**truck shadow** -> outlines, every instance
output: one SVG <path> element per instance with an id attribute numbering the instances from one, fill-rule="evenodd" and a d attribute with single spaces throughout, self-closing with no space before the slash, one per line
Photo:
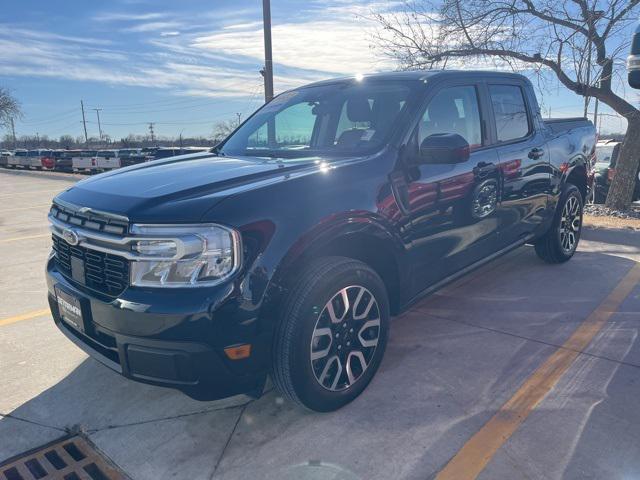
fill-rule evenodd
<path id="1" fill-rule="evenodd" d="M 55 385 L 15 409 L 9 416 L 0 419 L 0 444 L 16 435 L 27 436 L 14 419 L 46 427 L 29 434 L 32 448 L 68 430 L 85 432 L 101 449 L 135 478 L 309 478 L 305 469 L 321 468 L 340 473 L 334 478 L 427 478 L 437 472 L 515 391 L 530 374 L 558 347 L 609 293 L 635 262 L 631 259 L 583 249 L 567 264 L 549 267 L 538 260 L 528 247 L 472 274 L 472 279 L 444 288 L 394 320 L 389 345 L 382 367 L 364 394 L 342 410 L 329 414 L 313 414 L 283 400 L 273 388 L 255 402 L 244 396 L 213 402 L 197 402 L 173 390 L 130 382 L 88 358 Z M 509 461 L 499 455 L 490 467 L 512 479 L 515 475 L 499 469 L 524 468 L 533 476 L 555 478 L 603 458 L 602 451 L 595 450 L 605 434 L 604 418 L 628 416 L 630 424 L 640 425 L 640 413 L 621 403 L 640 394 L 636 366 L 620 366 L 620 360 L 640 366 L 636 315 L 635 324 L 627 317 L 612 322 L 593 343 L 597 355 L 606 355 L 609 361 L 581 355 L 572 368 L 529 419 L 547 424 L 551 433 L 514 436 L 509 446 Z M 625 459 L 627 467 L 640 471 L 640 446 L 630 438 L 638 433 L 620 425 L 619 451 L 611 454 L 611 461 Z M 616 246 L 617 235 L 595 239 Z M 24 445 L 16 441 L 16 455 Z"/>

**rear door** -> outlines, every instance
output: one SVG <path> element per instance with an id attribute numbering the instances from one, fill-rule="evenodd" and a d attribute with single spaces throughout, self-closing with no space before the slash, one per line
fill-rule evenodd
<path id="1" fill-rule="evenodd" d="M 547 209 L 548 197 L 551 187 L 551 169 L 544 127 L 539 125 L 540 119 L 535 98 L 529 98 L 530 87 L 523 81 L 506 79 L 488 85 L 493 127 L 503 188 L 497 211 L 499 222 L 499 242 L 501 246 L 508 245 L 539 231 L 549 214 Z"/>

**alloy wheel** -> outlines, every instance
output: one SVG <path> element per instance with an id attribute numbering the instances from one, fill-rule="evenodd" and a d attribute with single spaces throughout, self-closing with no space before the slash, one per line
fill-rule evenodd
<path id="1" fill-rule="evenodd" d="M 581 219 L 580 204 L 578 200 L 575 196 L 570 196 L 563 207 L 560 225 L 560 240 L 562 249 L 567 253 L 572 253 L 575 248 L 576 247 L 581 226 Z"/>
<path id="2" fill-rule="evenodd" d="M 339 391 L 347 389 L 360 379 L 373 359 L 380 336 L 380 311 L 377 301 L 371 292 L 363 286 L 353 285 L 341 289 L 326 303 L 319 315 L 312 335 L 310 353 L 311 366 L 316 380 L 324 388 L 331 391 Z"/>

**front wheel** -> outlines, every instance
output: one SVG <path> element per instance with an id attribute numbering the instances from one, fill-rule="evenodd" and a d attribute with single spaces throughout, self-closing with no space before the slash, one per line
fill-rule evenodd
<path id="1" fill-rule="evenodd" d="M 273 359 L 273 382 L 286 397 L 312 410 L 324 412 L 336 410 L 355 399 L 366 387 L 376 372 L 382 360 L 388 336 L 389 310 L 387 294 L 384 284 L 375 271 L 362 262 L 342 257 L 325 257 L 312 262 L 305 270 L 285 300 L 281 315 L 281 322 L 276 334 Z"/>
<path id="2" fill-rule="evenodd" d="M 575 185 L 567 184 L 561 196 L 553 222 L 549 230 L 539 239 L 534 244 L 536 253 L 540 258 L 549 263 L 562 263 L 568 261 L 574 254 L 578 245 L 582 228 L 583 208 L 582 195 Z"/>

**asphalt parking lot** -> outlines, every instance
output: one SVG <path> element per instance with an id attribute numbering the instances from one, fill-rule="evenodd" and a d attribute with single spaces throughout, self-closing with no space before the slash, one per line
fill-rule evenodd
<path id="1" fill-rule="evenodd" d="M 519 249 L 430 296 L 393 321 L 389 346 L 382 367 L 365 393 L 342 410 L 329 414 L 310 413 L 284 401 L 271 386 L 259 401 L 240 396 L 217 402 L 197 402 L 171 390 L 132 383 L 92 360 L 57 331 L 48 313 L 43 268 L 51 245 L 45 217 L 52 197 L 82 177 L 62 174 L 0 171 L 0 412 L 0 462 L 71 432 L 81 432 L 133 479 L 187 478 L 246 479 L 384 479 L 471 478 L 474 471 L 483 479 L 627 479 L 640 477 L 640 283 L 640 232 L 617 230 L 585 230 L 578 254 L 567 265 L 544 265 L 529 246 Z"/>

